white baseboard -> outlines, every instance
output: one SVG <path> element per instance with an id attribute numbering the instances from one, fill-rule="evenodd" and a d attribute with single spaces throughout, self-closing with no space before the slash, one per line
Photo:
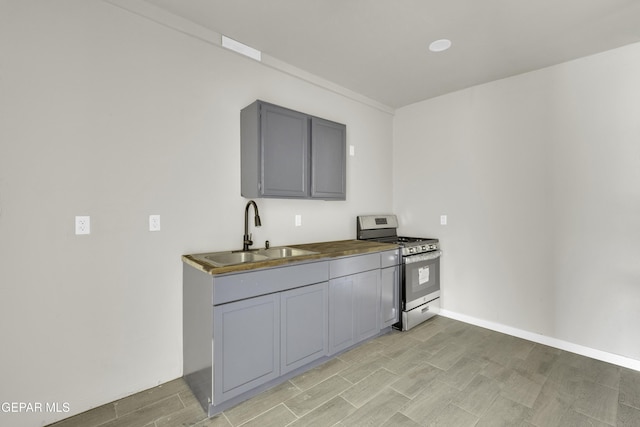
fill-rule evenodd
<path id="1" fill-rule="evenodd" d="M 509 326 L 469 316 L 444 309 L 440 309 L 439 315 L 481 327 L 549 346 L 613 364 L 634 370 L 640 371 L 640 360 L 630 358 L 576 344 L 555 338 L 523 330 Z"/>

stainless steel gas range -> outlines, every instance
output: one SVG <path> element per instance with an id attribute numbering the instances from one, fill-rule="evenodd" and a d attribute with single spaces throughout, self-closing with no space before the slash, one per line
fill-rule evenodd
<path id="1" fill-rule="evenodd" d="M 400 248 L 402 259 L 400 271 L 400 281 L 401 311 L 400 322 L 396 324 L 394 328 L 406 331 L 435 315 L 434 309 L 440 307 L 440 257 L 442 253 L 438 239 L 432 238 L 406 237 L 397 235 L 398 221 L 396 215 L 365 215 L 357 217 L 357 239 L 362 240 L 371 240 L 397 244 Z"/>

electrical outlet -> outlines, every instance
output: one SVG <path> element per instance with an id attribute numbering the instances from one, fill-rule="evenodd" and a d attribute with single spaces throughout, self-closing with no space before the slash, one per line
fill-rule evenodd
<path id="1" fill-rule="evenodd" d="M 440 218 L 440 224 L 443 225 L 447 225 L 447 215 L 441 215 Z"/>
<path id="2" fill-rule="evenodd" d="M 160 231 L 161 227 L 160 222 L 160 215 L 150 215 L 149 218 L 149 231 Z"/>
<path id="3" fill-rule="evenodd" d="M 295 225 L 296 227 L 300 227 L 302 225 L 302 221 L 301 216 L 300 214 L 296 214 L 295 217 Z"/>
<path id="4" fill-rule="evenodd" d="M 90 216 L 76 216 L 75 219 L 75 234 L 78 235 L 86 235 L 90 234 Z"/>

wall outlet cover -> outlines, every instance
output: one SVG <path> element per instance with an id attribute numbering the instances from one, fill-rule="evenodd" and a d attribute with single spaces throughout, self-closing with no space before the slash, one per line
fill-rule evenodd
<path id="1" fill-rule="evenodd" d="M 150 215 L 149 218 L 149 231 L 160 231 L 161 227 L 160 219 L 160 215 Z"/>
<path id="2" fill-rule="evenodd" d="M 75 234 L 78 235 L 86 235 L 90 234 L 90 216 L 76 216 L 75 219 Z"/>

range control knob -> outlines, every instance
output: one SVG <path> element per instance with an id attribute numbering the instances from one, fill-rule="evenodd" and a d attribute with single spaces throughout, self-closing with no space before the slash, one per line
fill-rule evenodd
<path id="1" fill-rule="evenodd" d="M 415 249 L 414 251 L 414 248 L 409 248 L 409 253 L 414 253 Z"/>
<path id="2" fill-rule="evenodd" d="M 425 245 L 426 246 L 422 246 L 422 250 L 425 251 L 427 251 L 427 246 Z"/>

